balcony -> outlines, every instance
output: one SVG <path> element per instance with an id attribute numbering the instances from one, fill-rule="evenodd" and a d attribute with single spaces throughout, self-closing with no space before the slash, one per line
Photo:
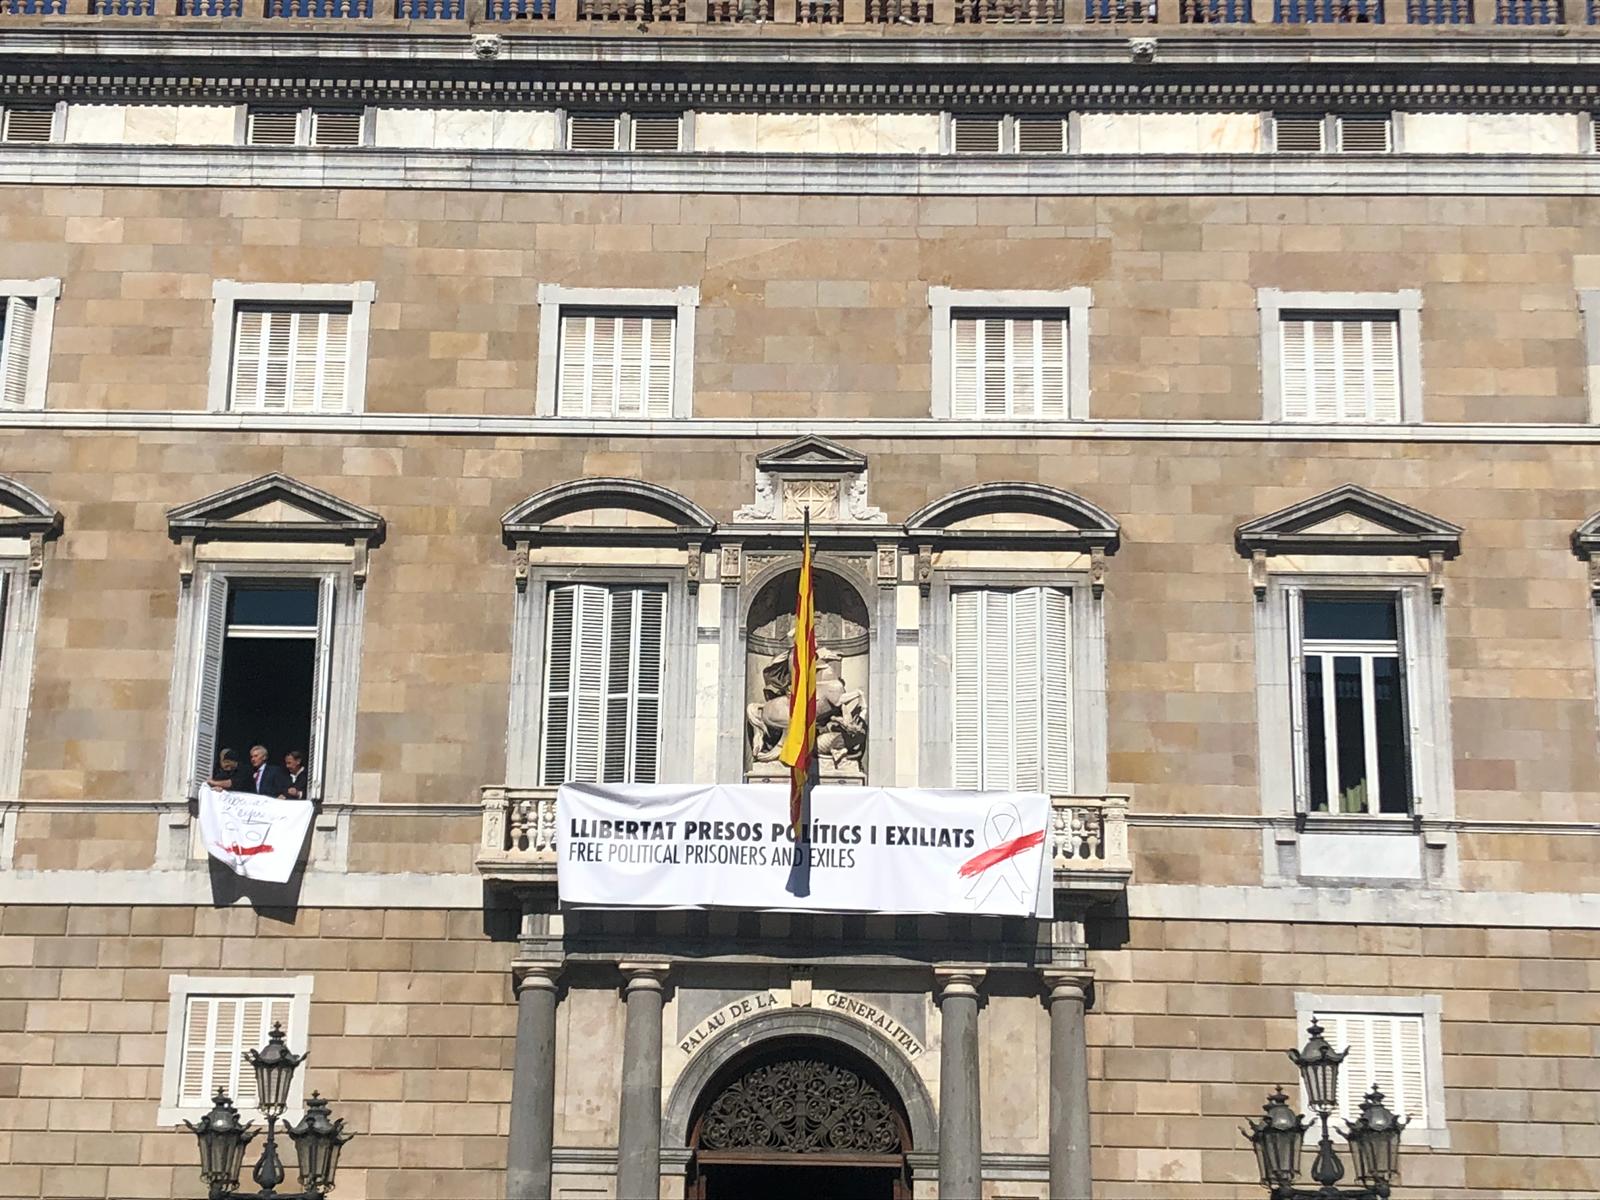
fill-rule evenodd
<path id="1" fill-rule="evenodd" d="M 1122 890 L 1131 874 L 1127 834 L 1128 796 L 1118 795 L 1053 797 L 1050 837 L 1057 892 L 1112 893 Z M 487 786 L 481 789 L 482 835 L 475 862 L 484 879 L 498 882 L 553 885 L 556 878 L 557 833 L 555 790 Z M 781 807 L 784 793 L 774 784 L 775 812 Z"/>

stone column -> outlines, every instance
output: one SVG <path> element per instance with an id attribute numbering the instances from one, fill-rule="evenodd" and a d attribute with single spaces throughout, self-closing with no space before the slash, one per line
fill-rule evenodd
<path id="1" fill-rule="evenodd" d="M 659 1197 L 660 1166 L 663 984 L 668 970 L 665 964 L 622 963 L 626 1009 L 619 1128 L 617 1195 L 637 1200 Z"/>
<path id="2" fill-rule="evenodd" d="M 981 1138 L 978 1024 L 978 989 L 985 973 L 981 970 L 938 969 L 935 974 L 941 1018 L 939 1145 L 939 1200 L 977 1200 L 981 1191 Z"/>
<path id="3" fill-rule="evenodd" d="M 552 1175 L 556 1018 L 558 963 L 515 966 L 518 1010 L 507 1155 L 507 1200 L 549 1200 L 552 1194 Z"/>
<path id="4" fill-rule="evenodd" d="M 1092 1189 L 1087 1051 L 1084 1016 L 1088 977 L 1082 974 L 1045 972 L 1051 1030 L 1049 1092 L 1049 1167 L 1050 1195 L 1068 1200 L 1090 1200 Z"/>

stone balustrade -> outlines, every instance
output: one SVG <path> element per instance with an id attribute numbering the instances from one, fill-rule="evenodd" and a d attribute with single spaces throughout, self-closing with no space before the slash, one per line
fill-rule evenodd
<path id="1" fill-rule="evenodd" d="M 477 867 L 486 877 L 531 880 L 554 880 L 557 846 L 556 805 L 554 788 L 525 789 L 486 785 L 482 790 L 482 838 L 477 854 Z M 1131 872 L 1127 834 L 1128 796 L 1064 796 L 1053 796 L 1049 838 L 1058 886 L 1078 880 L 1098 888 L 1097 879 L 1117 887 Z M 782 798 L 775 789 L 775 806 Z"/>

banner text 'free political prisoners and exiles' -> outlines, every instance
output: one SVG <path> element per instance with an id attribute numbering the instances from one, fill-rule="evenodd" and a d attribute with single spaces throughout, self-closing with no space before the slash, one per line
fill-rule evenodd
<path id="1" fill-rule="evenodd" d="M 786 789 L 772 785 L 569 784 L 557 790 L 558 893 L 565 903 L 610 907 L 679 908 L 718 907 L 802 911 L 1047 915 L 1051 910 L 1049 826 L 1050 802 L 1044 793 L 976 792 L 821 785 L 813 790 L 802 839 L 793 839 L 788 826 Z"/>

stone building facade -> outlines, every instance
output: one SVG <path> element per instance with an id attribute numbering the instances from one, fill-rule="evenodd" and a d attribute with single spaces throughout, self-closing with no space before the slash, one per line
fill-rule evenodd
<path id="1" fill-rule="evenodd" d="M 231 5 L 16 0 L 0 23 L 0 1197 L 198 1196 L 190 1120 L 273 1019 L 311 1056 L 303 1074 L 353 1127 L 336 1194 L 378 1198 L 713 1197 L 788 1187 L 834 1195 L 1209 1200 L 1262 1194 L 1238 1124 L 1257 1111 L 1314 1012 L 1352 1047 L 1355 1096 L 1377 1079 L 1409 1114 L 1402 1195 L 1498 1198 L 1600 1195 L 1597 583 L 1600 242 L 1588 14 L 1537 2 L 1224 1 L 828 4 L 441 2 Z M 1053 920 L 750 911 L 564 912 L 555 897 L 554 785 L 573 776 L 723 783 L 763 777 L 750 726 L 798 557 L 801 509 L 812 509 L 827 642 L 858 705 L 842 767 L 866 784 L 1050 791 Z M 204 857 L 193 794 L 221 748 L 257 738 L 308 750 L 317 805 L 303 870 L 282 887 L 241 881 Z M 627 737 L 615 745 L 557 715 L 583 604 L 625 620 Z M 267 661 L 289 708 L 240 698 L 236 680 Z M 810 1124 L 776 1114 L 792 1094 L 829 1096 Z M 818 1123 L 848 1119 L 856 1133 L 815 1154 Z M 1033 597 L 1059 635 L 1021 633 Z"/>

